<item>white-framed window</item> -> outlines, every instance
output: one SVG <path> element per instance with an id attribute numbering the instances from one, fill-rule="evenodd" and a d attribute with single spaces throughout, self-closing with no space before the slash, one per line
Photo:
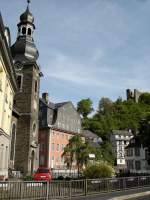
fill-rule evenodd
<path id="1" fill-rule="evenodd" d="M 53 155 L 51 160 L 54 161 L 54 157 Z"/>
<path id="2" fill-rule="evenodd" d="M 0 91 L 2 91 L 2 80 L 0 78 Z"/>
<path id="3" fill-rule="evenodd" d="M 54 151 L 55 147 L 54 143 L 52 143 L 52 151 Z"/>
<path id="4" fill-rule="evenodd" d="M 8 167 L 8 146 L 6 146 L 5 149 L 5 169 L 9 168 Z"/>
<path id="5" fill-rule="evenodd" d="M 140 160 L 136 160 L 138 161 L 135 161 L 135 169 L 137 170 L 141 170 L 141 164 Z"/>
<path id="6" fill-rule="evenodd" d="M 4 164 L 4 144 L 1 144 L 0 147 L 0 156 L 1 160 L 0 164 L 0 168 L 2 171 Z"/>
<path id="7" fill-rule="evenodd" d="M 8 96 L 6 92 L 5 97 L 5 102 L 8 103 Z"/>
<path id="8" fill-rule="evenodd" d="M 57 144 L 57 151 L 59 151 L 59 144 Z"/>

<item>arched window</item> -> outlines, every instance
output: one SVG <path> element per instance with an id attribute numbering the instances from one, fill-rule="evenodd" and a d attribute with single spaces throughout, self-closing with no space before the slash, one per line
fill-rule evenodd
<path id="1" fill-rule="evenodd" d="M 36 124 L 34 122 L 33 127 L 33 132 L 37 131 L 36 130 Z"/>
<path id="2" fill-rule="evenodd" d="M 23 27 L 22 30 L 22 34 L 25 35 L 26 33 L 26 27 Z"/>
<path id="3" fill-rule="evenodd" d="M 11 140 L 11 147 L 10 160 L 12 160 L 13 162 L 15 155 L 15 150 L 16 136 L 16 125 L 14 122 L 12 126 Z"/>
<path id="4" fill-rule="evenodd" d="M 35 82 L 35 93 L 36 93 L 38 89 L 38 84 L 36 80 Z"/>
<path id="5" fill-rule="evenodd" d="M 31 36 L 31 28 L 28 28 L 28 35 Z"/>
<path id="6" fill-rule="evenodd" d="M 33 136 L 37 135 L 36 134 L 36 124 L 34 122 L 33 127 Z"/>
<path id="7" fill-rule="evenodd" d="M 17 77 L 18 88 L 21 90 L 22 90 L 23 79 L 23 75 L 22 74 L 18 74 Z"/>

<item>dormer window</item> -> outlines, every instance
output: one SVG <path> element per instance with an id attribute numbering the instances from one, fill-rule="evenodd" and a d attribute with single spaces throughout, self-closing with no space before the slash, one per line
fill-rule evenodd
<path id="1" fill-rule="evenodd" d="M 28 35 L 31 36 L 31 28 L 28 28 Z"/>
<path id="2" fill-rule="evenodd" d="M 26 27 L 23 27 L 22 30 L 22 34 L 25 35 L 26 33 Z"/>

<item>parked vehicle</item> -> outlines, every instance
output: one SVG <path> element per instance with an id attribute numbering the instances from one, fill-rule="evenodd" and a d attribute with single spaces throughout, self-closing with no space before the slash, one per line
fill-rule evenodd
<path id="1" fill-rule="evenodd" d="M 51 172 L 49 168 L 38 168 L 37 172 L 33 175 L 35 181 L 46 181 L 51 182 L 52 180 L 52 176 Z"/>

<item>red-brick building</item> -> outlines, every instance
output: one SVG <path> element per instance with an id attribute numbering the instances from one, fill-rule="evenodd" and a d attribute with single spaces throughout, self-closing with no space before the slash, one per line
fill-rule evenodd
<path id="1" fill-rule="evenodd" d="M 63 150 L 64 152 L 64 147 L 68 144 L 69 140 L 73 135 L 82 133 L 81 132 L 81 119 L 75 108 L 71 102 L 67 102 L 59 103 L 55 104 L 51 102 L 49 102 L 47 93 L 43 93 L 42 98 L 40 100 L 40 105 L 39 112 L 40 110 L 39 121 L 39 143 L 40 147 L 39 154 L 39 166 L 42 167 L 49 167 L 49 168 L 61 170 L 62 169 L 66 169 L 67 167 L 62 156 Z M 76 166 L 74 162 L 73 164 L 73 168 L 77 167 Z"/>

